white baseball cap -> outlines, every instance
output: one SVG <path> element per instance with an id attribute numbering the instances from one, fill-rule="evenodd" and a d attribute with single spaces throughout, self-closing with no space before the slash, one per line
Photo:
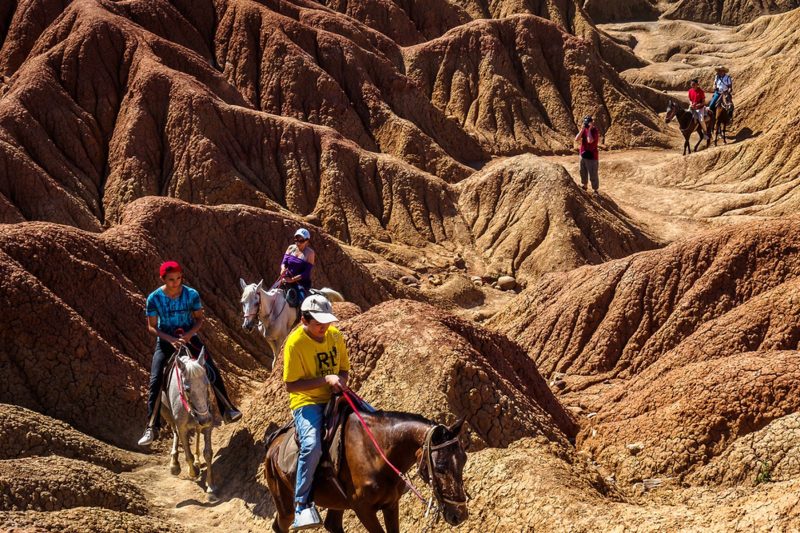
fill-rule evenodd
<path id="1" fill-rule="evenodd" d="M 311 236 L 309 231 L 308 230 L 304 228 L 299 228 L 294 234 L 295 237 L 299 236 L 306 240 L 310 239 Z"/>
<path id="2" fill-rule="evenodd" d="M 324 296 L 317 293 L 306 298 L 301 305 L 301 311 L 310 313 L 314 320 L 322 324 L 326 324 L 338 321 L 338 319 L 332 313 L 332 303 Z"/>

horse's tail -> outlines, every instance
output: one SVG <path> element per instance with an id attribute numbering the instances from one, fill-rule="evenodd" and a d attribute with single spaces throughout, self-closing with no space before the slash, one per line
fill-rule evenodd
<path id="1" fill-rule="evenodd" d="M 319 293 L 325 296 L 329 301 L 334 302 L 345 302 L 343 295 L 331 288 L 325 287 L 326 288 L 319 289 Z"/>

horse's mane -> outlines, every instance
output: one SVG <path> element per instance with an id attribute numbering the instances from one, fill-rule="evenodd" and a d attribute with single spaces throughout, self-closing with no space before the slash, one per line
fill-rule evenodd
<path id="1" fill-rule="evenodd" d="M 245 287 L 243 294 L 241 298 L 240 303 L 245 303 L 250 297 L 255 290 L 257 286 L 257 284 L 250 284 Z"/>
<path id="2" fill-rule="evenodd" d="M 185 372 L 188 377 L 196 377 L 201 374 L 205 374 L 206 370 L 204 366 L 199 364 L 196 359 L 188 358 L 183 359 L 184 364 L 184 368 Z"/>
<path id="3" fill-rule="evenodd" d="M 388 411 L 378 410 L 370 415 L 380 418 L 390 418 L 402 422 L 415 422 L 427 424 L 434 424 L 434 422 L 418 414 L 398 411 Z"/>

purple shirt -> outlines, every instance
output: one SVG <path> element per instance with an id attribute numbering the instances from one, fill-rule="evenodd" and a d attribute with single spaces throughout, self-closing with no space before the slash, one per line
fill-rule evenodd
<path id="1" fill-rule="evenodd" d="M 311 270 L 313 265 L 304 259 L 295 256 L 288 253 L 283 256 L 282 264 L 286 267 L 290 278 L 299 275 L 302 277 L 297 283 L 301 285 L 307 289 L 311 289 Z"/>

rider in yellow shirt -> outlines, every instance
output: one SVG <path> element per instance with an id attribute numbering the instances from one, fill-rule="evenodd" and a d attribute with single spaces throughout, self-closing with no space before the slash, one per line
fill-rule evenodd
<path id="1" fill-rule="evenodd" d="M 321 519 L 313 503 L 308 501 L 313 477 L 322 453 L 322 440 L 324 408 L 333 393 L 341 390 L 347 383 L 350 364 L 346 346 L 341 332 L 331 324 L 338 320 L 332 313 L 332 304 L 323 296 L 315 293 L 304 300 L 301 306 L 301 325 L 290 334 L 285 342 L 283 380 L 289 393 L 290 405 L 300 443 L 295 491 L 295 518 L 291 529 L 304 529 L 321 525 Z"/>

